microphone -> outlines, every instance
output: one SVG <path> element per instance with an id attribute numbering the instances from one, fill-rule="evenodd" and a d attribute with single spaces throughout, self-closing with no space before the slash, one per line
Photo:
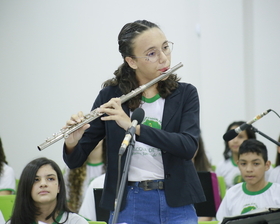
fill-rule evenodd
<path id="1" fill-rule="evenodd" d="M 248 123 L 244 123 L 238 127 L 234 129 L 229 130 L 228 132 L 223 135 L 223 139 L 226 141 L 229 141 L 236 137 L 239 133 L 245 130 L 249 127 L 252 126 L 250 125 L 260 119 L 271 111 L 271 109 L 269 109 L 264 112 L 258 115 L 252 119 L 253 120 L 246 122 Z"/>
<path id="2" fill-rule="evenodd" d="M 145 113 L 143 109 L 141 108 L 137 108 L 133 113 L 131 118 L 132 122 L 132 126 L 126 131 L 126 134 L 122 143 L 119 151 L 119 155 L 122 155 L 125 151 L 129 144 L 131 139 L 134 135 L 136 131 L 136 128 L 137 124 L 141 123 L 143 120 Z"/>

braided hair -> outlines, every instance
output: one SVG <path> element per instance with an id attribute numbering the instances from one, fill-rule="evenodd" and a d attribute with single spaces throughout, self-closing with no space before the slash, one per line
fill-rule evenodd
<path id="1" fill-rule="evenodd" d="M 153 23 L 146 20 L 138 20 L 131 23 L 127 23 L 121 30 L 118 36 L 118 40 L 119 50 L 123 58 L 123 62 L 114 73 L 115 77 L 106 81 L 102 85 L 103 87 L 114 86 L 118 85 L 123 94 L 126 94 L 139 87 L 139 83 L 136 77 L 135 71 L 129 65 L 124 58 L 133 56 L 134 46 L 134 41 L 136 37 L 137 37 L 145 31 L 152 28 L 156 28 L 160 29 L 157 25 Z M 171 74 L 166 80 L 158 82 L 157 89 L 161 97 L 165 98 L 170 95 L 173 90 L 177 88 L 179 79 L 176 74 Z M 132 111 L 140 106 L 142 98 L 142 92 L 136 96 L 128 100 L 128 106 Z"/>

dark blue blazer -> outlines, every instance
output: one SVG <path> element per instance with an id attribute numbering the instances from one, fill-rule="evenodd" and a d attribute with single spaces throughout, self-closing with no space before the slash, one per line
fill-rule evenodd
<path id="1" fill-rule="evenodd" d="M 198 140 L 200 132 L 199 123 L 199 99 L 197 91 L 193 85 L 185 83 L 178 83 L 178 88 L 171 93 L 165 100 L 162 124 L 162 129 L 157 129 L 141 124 L 141 132 L 140 136 L 136 136 L 135 140 L 152 146 L 161 149 L 164 169 L 165 181 L 165 194 L 168 205 L 172 207 L 177 207 L 202 202 L 206 200 L 198 176 L 191 159 L 192 159 L 198 147 Z M 102 121 L 99 117 L 90 123 L 90 128 L 86 130 L 82 138 L 72 153 L 67 155 L 63 149 L 63 156 L 64 160 L 71 170 L 72 169 L 81 166 L 85 161 L 90 153 L 100 141 L 106 136 L 107 148 L 107 171 L 105 180 L 101 206 L 110 210 L 114 210 L 114 203 L 116 196 L 116 190 L 118 170 L 118 155 L 119 149 L 125 134 L 125 131 L 117 125 L 116 121 Z M 93 105 L 92 110 L 107 102 L 114 97 L 119 97 L 123 94 L 117 86 L 110 86 L 101 90 Z M 129 115 L 129 109 L 125 102 L 122 105 L 124 111 Z M 122 157 L 122 168 L 123 168 L 126 156 L 126 152 Z M 125 190 L 123 199 L 127 198 Z M 126 203 L 122 203 L 123 208 Z"/>

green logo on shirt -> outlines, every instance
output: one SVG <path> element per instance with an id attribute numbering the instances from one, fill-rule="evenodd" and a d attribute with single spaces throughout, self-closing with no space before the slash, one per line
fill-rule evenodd
<path id="1" fill-rule="evenodd" d="M 146 117 L 142 123 L 143 124 L 157 129 L 161 129 L 161 123 L 158 119 Z"/>
<path id="2" fill-rule="evenodd" d="M 243 214 L 256 209 L 256 207 L 254 206 L 247 206 L 249 207 L 245 207 L 242 211 L 241 214 Z"/>

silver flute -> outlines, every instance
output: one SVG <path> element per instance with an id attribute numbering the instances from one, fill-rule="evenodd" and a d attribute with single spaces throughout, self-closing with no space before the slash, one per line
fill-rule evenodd
<path id="1" fill-rule="evenodd" d="M 58 133 L 54 133 L 52 137 L 46 139 L 45 142 L 38 146 L 37 147 L 40 151 L 55 143 L 63 138 L 68 138 L 70 134 L 74 132 L 85 125 L 85 124 L 89 123 L 99 117 L 103 115 L 103 113 L 98 112 L 96 108 L 89 113 L 84 116 L 84 120 L 81 122 L 74 125 L 69 126 L 60 130 Z M 121 103 L 123 103 L 134 97 L 145 90 L 161 80 L 165 78 L 184 65 L 180 61 L 180 63 L 166 71 L 156 78 L 145 84 L 140 86 L 134 90 L 133 90 L 127 94 L 120 97 Z"/>

